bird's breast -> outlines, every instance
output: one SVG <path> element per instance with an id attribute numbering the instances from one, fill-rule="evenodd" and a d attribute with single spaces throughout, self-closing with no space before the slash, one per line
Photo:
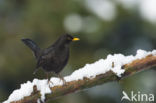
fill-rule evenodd
<path id="1" fill-rule="evenodd" d="M 56 52 L 56 58 L 60 63 L 68 61 L 69 55 L 69 50 L 67 49 L 65 50 L 61 50 Z"/>
<path id="2" fill-rule="evenodd" d="M 52 71 L 56 73 L 59 73 L 64 67 L 67 63 L 69 58 L 69 49 L 67 50 L 57 51 L 53 54 L 55 55 L 51 57 L 53 58 L 50 58 L 47 62 L 47 64 L 46 62 L 43 68 L 47 71 Z"/>

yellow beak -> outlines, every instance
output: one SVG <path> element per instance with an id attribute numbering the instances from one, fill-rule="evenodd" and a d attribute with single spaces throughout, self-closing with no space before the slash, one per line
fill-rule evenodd
<path id="1" fill-rule="evenodd" d="M 81 39 L 78 38 L 73 38 L 72 41 L 77 41 Z"/>

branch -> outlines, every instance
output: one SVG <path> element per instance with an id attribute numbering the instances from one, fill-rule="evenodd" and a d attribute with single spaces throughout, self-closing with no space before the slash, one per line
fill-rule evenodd
<path id="1" fill-rule="evenodd" d="M 132 75 L 144 70 L 146 70 L 152 67 L 156 66 L 156 55 L 149 54 L 144 57 L 143 58 L 134 60 L 129 63 L 122 65 L 122 69 L 126 71 L 119 77 L 110 69 L 110 70 L 102 74 L 99 74 L 94 77 L 90 78 L 86 77 L 83 77 L 83 79 L 75 80 L 67 82 L 67 84 L 65 85 L 57 85 L 50 88 L 52 92 L 53 93 L 47 94 L 45 96 L 45 101 L 47 101 L 58 98 L 58 97 L 81 90 L 88 88 L 108 82 L 115 81 L 116 81 L 120 80 L 124 78 Z M 20 100 L 16 101 L 12 101 L 11 103 L 37 103 L 37 102 L 41 96 L 40 92 L 37 88 L 35 84 L 33 87 L 33 91 L 30 96 L 27 96 Z M 112 68 L 115 66 L 114 62 L 112 62 Z"/>

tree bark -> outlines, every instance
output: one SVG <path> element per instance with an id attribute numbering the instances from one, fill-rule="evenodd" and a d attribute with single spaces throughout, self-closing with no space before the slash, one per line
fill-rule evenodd
<path id="1" fill-rule="evenodd" d="M 117 75 L 112 72 L 113 71 L 109 71 L 103 74 L 97 75 L 96 77 L 92 78 L 88 78 L 84 77 L 83 80 L 79 80 L 75 81 L 67 82 L 67 84 L 63 86 L 55 86 L 51 88 L 52 92 L 51 94 L 47 94 L 46 96 L 46 100 L 44 101 L 48 101 L 54 99 L 55 99 L 64 95 L 88 88 L 98 85 L 108 82 L 114 81 L 118 81 L 122 79 L 137 73 L 141 71 L 146 70 L 152 67 L 156 66 L 156 56 L 150 55 L 148 55 L 148 56 L 142 59 L 135 60 L 132 62 L 128 64 L 122 66 L 122 69 L 125 69 L 125 72 L 120 78 L 116 76 Z M 13 103 L 37 103 L 38 98 L 41 96 L 39 90 L 38 92 L 36 86 L 34 86 L 33 91 L 33 93 L 29 96 L 23 98 L 22 100 L 10 102 Z M 113 67 L 113 62 L 112 65 Z"/>

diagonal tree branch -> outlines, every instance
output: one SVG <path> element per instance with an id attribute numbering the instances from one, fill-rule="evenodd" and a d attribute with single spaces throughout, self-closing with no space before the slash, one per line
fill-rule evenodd
<path id="1" fill-rule="evenodd" d="M 96 77 L 92 78 L 87 78 L 85 77 L 81 80 L 74 81 L 68 82 L 67 81 L 67 85 L 61 86 L 55 86 L 51 88 L 52 92 L 51 94 L 46 94 L 46 101 L 48 101 L 52 99 L 55 99 L 61 96 L 81 90 L 92 87 L 98 85 L 108 82 L 115 81 L 117 81 L 124 78 L 132 75 L 144 70 L 146 70 L 152 67 L 156 66 L 156 56 L 150 55 L 149 55 L 142 59 L 139 59 L 135 60 L 128 64 L 123 65 L 122 68 L 123 69 L 125 69 L 125 73 L 120 77 L 122 78 L 117 77 L 116 74 L 113 73 L 115 72 L 109 71 L 103 74 L 97 75 Z M 35 85 L 33 88 L 33 92 L 30 96 L 24 97 L 24 99 L 18 101 L 10 102 L 13 103 L 37 103 L 38 98 L 41 96 L 39 91 L 37 91 L 37 87 Z M 113 62 L 112 65 L 113 67 Z"/>

